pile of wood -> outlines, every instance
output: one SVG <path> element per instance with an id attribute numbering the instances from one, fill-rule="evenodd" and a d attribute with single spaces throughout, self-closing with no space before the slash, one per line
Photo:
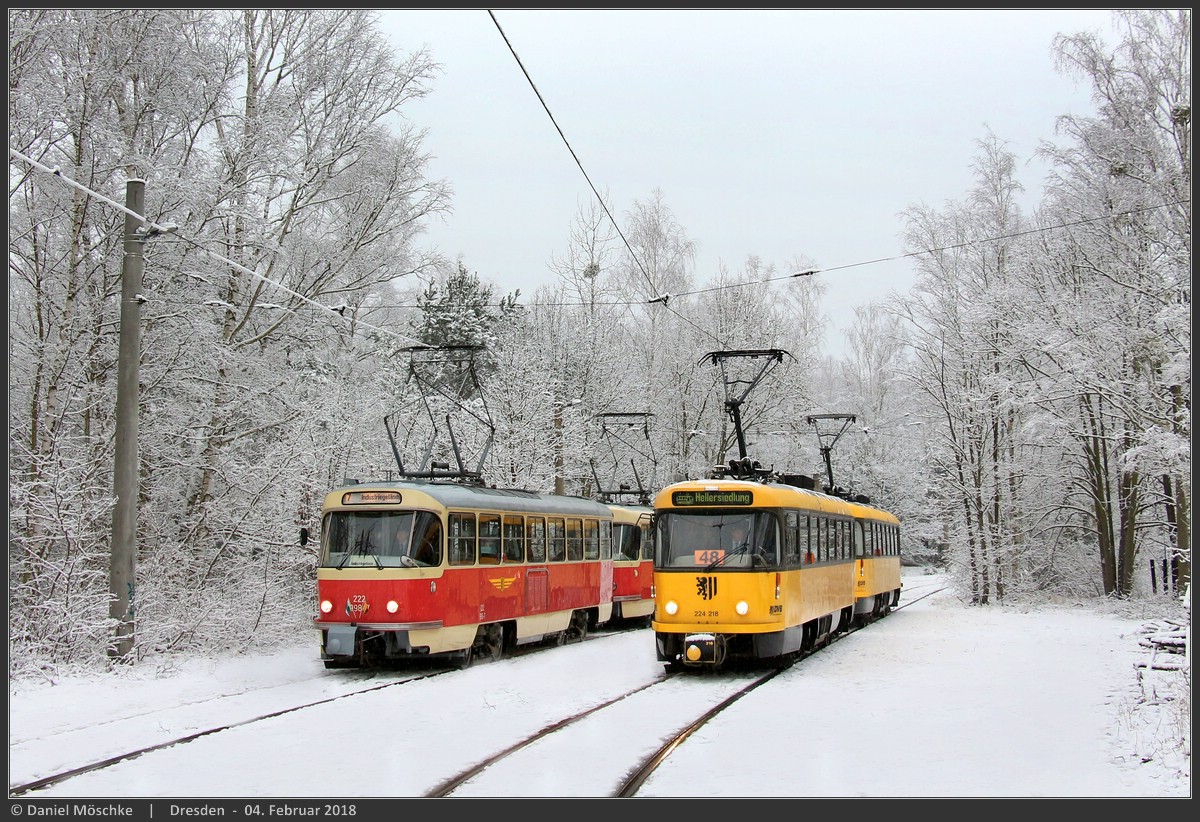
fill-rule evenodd
<path id="1" fill-rule="evenodd" d="M 1151 651 L 1149 660 L 1136 663 L 1137 667 L 1158 670 L 1182 671 L 1188 667 L 1189 633 L 1189 624 L 1183 620 L 1171 619 L 1160 619 L 1147 624 L 1143 629 L 1145 634 L 1138 643 Z"/>

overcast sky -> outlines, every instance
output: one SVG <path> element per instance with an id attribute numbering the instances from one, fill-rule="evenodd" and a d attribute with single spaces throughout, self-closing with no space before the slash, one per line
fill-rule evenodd
<path id="1" fill-rule="evenodd" d="M 1027 210 L 1036 203 L 1045 167 L 1029 163 L 1040 141 L 1054 139 L 1057 116 L 1092 113 L 1088 86 L 1056 72 L 1050 49 L 1055 34 L 1095 30 L 1112 47 L 1111 10 L 758 10 L 740 11 L 494 10 L 473 10 L 380 11 L 384 32 L 406 52 L 425 46 L 443 69 L 429 97 L 408 107 L 409 120 L 428 131 L 424 148 L 433 155 L 429 176 L 446 179 L 454 190 L 452 216 L 432 226 L 427 240 L 505 293 L 519 287 L 525 295 L 554 280 L 550 259 L 565 257 L 574 216 L 595 199 L 564 138 L 598 190 L 607 195 L 622 230 L 634 202 L 648 202 L 656 188 L 697 248 L 696 281 L 705 282 L 723 266 L 737 271 L 751 254 L 781 269 L 798 256 L 828 271 L 824 310 L 834 320 L 833 349 L 852 320 L 854 306 L 911 285 L 911 263 L 900 257 L 901 210 L 919 203 L 939 208 L 966 197 L 978 141 L 991 129 L 1017 155 Z M 563 133 L 561 137 L 526 78 L 522 64 Z"/>

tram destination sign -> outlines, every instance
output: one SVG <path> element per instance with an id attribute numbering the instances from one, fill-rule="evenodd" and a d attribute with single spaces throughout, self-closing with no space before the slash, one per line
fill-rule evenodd
<path id="1" fill-rule="evenodd" d="M 702 491 L 676 491 L 672 493 L 672 504 L 677 507 L 718 506 L 723 505 L 748 506 L 753 504 L 753 492 L 745 490 L 704 490 Z"/>

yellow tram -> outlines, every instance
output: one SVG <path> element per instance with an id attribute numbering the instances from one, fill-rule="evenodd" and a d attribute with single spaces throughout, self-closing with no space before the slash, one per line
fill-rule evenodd
<path id="1" fill-rule="evenodd" d="M 726 662 L 785 658 L 817 647 L 851 626 L 883 616 L 900 600 L 899 520 L 889 512 L 868 505 L 864 497 L 849 499 L 815 490 L 809 476 L 793 475 L 769 479 L 718 478 L 680 482 L 660 490 L 655 499 L 654 627 L 658 658 L 669 668 L 723 666 Z"/>

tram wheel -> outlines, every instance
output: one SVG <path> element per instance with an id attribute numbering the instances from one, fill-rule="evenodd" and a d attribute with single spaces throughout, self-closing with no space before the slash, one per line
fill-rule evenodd
<path id="1" fill-rule="evenodd" d="M 584 611 L 577 611 L 572 614 L 570 625 L 567 632 L 572 638 L 576 638 L 580 642 L 584 641 L 588 632 L 588 614 Z"/>
<path id="2" fill-rule="evenodd" d="M 464 670 L 470 667 L 473 661 L 474 652 L 472 646 L 468 646 L 467 648 L 457 654 L 454 659 L 454 664 L 457 669 Z"/>
<path id="3" fill-rule="evenodd" d="M 489 661 L 497 661 L 502 657 L 504 649 L 504 633 L 501 625 L 489 625 L 482 629 L 483 633 L 483 642 L 481 646 L 482 656 L 486 657 Z"/>

